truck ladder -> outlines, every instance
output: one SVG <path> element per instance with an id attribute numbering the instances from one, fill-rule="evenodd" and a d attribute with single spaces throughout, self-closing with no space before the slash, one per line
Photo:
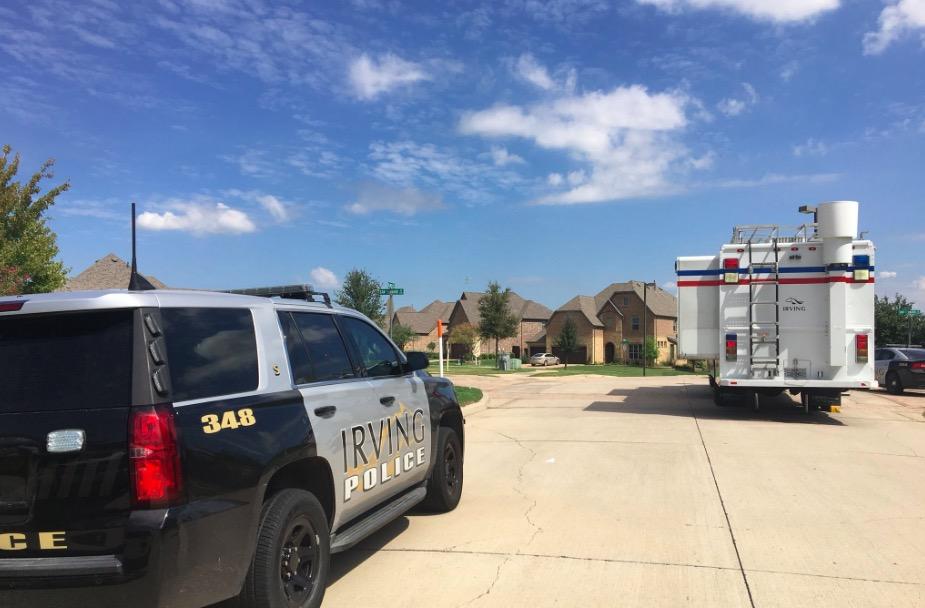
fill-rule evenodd
<path id="1" fill-rule="evenodd" d="M 753 256 L 752 240 L 748 240 L 748 269 L 749 287 L 748 310 L 749 344 L 748 352 L 750 373 L 753 378 L 774 378 L 780 376 L 780 295 L 779 284 L 780 276 L 778 239 L 775 233 L 770 240 L 774 261 L 755 262 Z M 764 293 L 763 286 L 773 286 L 774 295 L 773 300 L 756 298 L 759 292 Z M 756 315 L 758 308 L 774 307 L 773 321 L 756 319 L 767 319 L 767 315 Z M 755 352 L 763 347 L 772 352 L 760 355 Z"/>

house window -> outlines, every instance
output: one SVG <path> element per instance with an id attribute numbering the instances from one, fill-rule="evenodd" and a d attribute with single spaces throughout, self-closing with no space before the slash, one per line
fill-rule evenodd
<path id="1" fill-rule="evenodd" d="M 628 296 L 623 296 L 623 306 L 628 306 L 629 304 L 629 300 Z"/>
<path id="2" fill-rule="evenodd" d="M 633 316 L 631 319 L 631 327 L 633 331 L 638 331 L 640 328 L 640 321 L 639 316 Z"/>
<path id="3" fill-rule="evenodd" d="M 677 322 L 675 319 L 673 322 L 673 332 L 676 333 L 677 333 Z"/>
<path id="4" fill-rule="evenodd" d="M 628 356 L 630 361 L 637 361 L 641 360 L 642 356 L 642 345 L 638 343 L 632 343 L 628 345 Z"/>

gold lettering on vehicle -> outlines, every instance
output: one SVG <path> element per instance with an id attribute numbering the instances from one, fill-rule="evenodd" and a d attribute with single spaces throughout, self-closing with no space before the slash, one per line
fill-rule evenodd
<path id="1" fill-rule="evenodd" d="M 228 429 L 233 430 L 242 427 L 246 427 L 253 426 L 256 422 L 255 416 L 253 410 L 249 408 L 245 408 L 235 411 L 231 410 L 218 414 L 205 414 L 201 418 L 204 433 L 209 434 L 213 434 Z"/>
<path id="2" fill-rule="evenodd" d="M 12 532 L 0 532 L 0 551 L 19 551 L 37 548 L 44 551 L 55 550 L 65 550 L 68 548 L 65 531 L 46 531 L 34 533 L 31 539 L 27 534 Z"/>
<path id="3" fill-rule="evenodd" d="M 426 431 L 425 414 L 421 408 L 411 411 L 402 403 L 394 415 L 341 430 L 343 453 L 344 487 L 344 502 L 349 501 L 355 492 L 366 492 L 418 467 L 426 465 L 427 459 L 424 444 Z"/>

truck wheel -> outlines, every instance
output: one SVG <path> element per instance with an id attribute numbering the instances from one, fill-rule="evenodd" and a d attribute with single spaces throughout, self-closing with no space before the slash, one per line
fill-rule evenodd
<path id="1" fill-rule="evenodd" d="M 902 384 L 898 375 L 894 372 L 890 372 L 886 377 L 886 386 L 887 390 L 890 394 L 899 395 L 903 393 L 904 391 Z"/>
<path id="2" fill-rule="evenodd" d="M 461 498 L 463 483 L 463 453 L 459 437 L 453 429 L 446 427 L 440 427 L 439 431 L 436 451 L 437 461 L 427 487 L 427 495 L 423 503 L 424 508 L 437 512 L 449 512 L 456 508 Z"/>
<path id="3" fill-rule="evenodd" d="M 721 407 L 728 405 L 728 398 L 725 392 L 717 385 L 713 391 L 713 396 L 714 404 Z"/>
<path id="4" fill-rule="evenodd" d="M 244 587 L 237 604 L 243 608 L 316 608 L 320 606 L 325 593 L 330 561 L 330 531 L 325 512 L 316 497 L 307 491 L 297 490 L 284 490 L 272 497 L 263 508 L 254 558 L 246 578 Z"/>

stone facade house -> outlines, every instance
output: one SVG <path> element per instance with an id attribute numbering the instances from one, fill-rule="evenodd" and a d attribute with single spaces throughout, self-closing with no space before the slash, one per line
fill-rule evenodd
<path id="1" fill-rule="evenodd" d="M 76 291 L 118 289 L 128 289 L 131 273 L 131 268 L 129 264 L 112 253 L 106 255 L 77 275 L 69 279 L 65 285 L 62 291 Z M 168 287 L 151 275 L 143 275 L 156 289 L 165 289 Z"/>
<path id="2" fill-rule="evenodd" d="M 642 360 L 644 311 L 643 282 L 630 281 L 623 283 L 613 283 L 594 296 L 577 295 L 553 312 L 547 326 L 546 350 L 565 358 L 554 345 L 567 318 L 571 318 L 576 325 L 579 347 L 571 353 L 569 361 L 579 363 L 637 362 Z M 647 318 L 648 328 L 645 334 L 655 339 L 659 349 L 658 362 L 667 363 L 676 359 L 677 301 L 673 295 L 657 287 L 647 287 L 648 314 Z"/>
<path id="3" fill-rule="evenodd" d="M 535 301 L 525 299 L 512 291 L 509 300 L 509 308 L 518 321 L 518 330 L 514 337 L 500 340 L 498 346 L 500 351 L 510 353 L 515 357 L 543 351 L 546 347 L 546 325 L 552 313 L 550 309 Z M 454 305 L 450 317 L 448 330 L 452 334 L 453 328 L 468 323 L 477 329 L 480 321 L 479 304 L 484 292 L 464 292 Z M 494 354 L 495 345 L 493 340 L 481 340 L 476 346 L 474 355 L 478 356 L 483 353 Z M 450 357 L 456 358 L 464 356 L 465 347 L 461 345 L 451 345 Z"/>
<path id="4" fill-rule="evenodd" d="M 415 311 L 412 307 L 404 307 L 397 310 L 393 317 L 393 324 L 400 324 L 410 327 L 414 332 L 414 336 L 410 342 L 404 346 L 406 351 L 427 351 L 428 344 L 438 342 L 437 329 L 437 319 L 448 323 L 454 304 L 453 302 L 446 302 L 435 300 L 419 311 Z"/>

